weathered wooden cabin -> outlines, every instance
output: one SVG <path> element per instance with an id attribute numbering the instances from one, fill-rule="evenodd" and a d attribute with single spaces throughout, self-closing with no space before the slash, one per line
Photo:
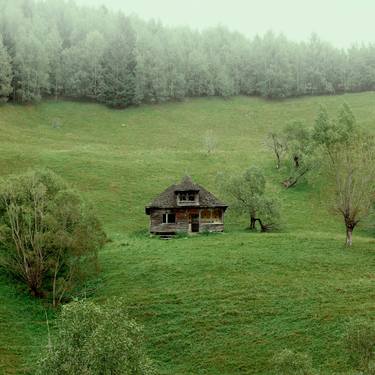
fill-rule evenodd
<path id="1" fill-rule="evenodd" d="M 166 235 L 175 234 L 179 232 L 186 232 L 190 233 L 199 232 L 222 232 L 224 229 L 224 214 L 228 206 L 219 200 L 212 194 L 201 186 L 194 183 L 188 175 L 178 184 L 173 185 L 168 188 L 152 201 L 145 209 L 146 214 L 150 216 L 150 232 L 153 234 Z"/>

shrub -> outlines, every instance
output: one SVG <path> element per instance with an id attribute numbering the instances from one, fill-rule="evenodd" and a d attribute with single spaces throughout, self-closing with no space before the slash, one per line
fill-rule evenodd
<path id="1" fill-rule="evenodd" d="M 312 365 L 312 360 L 310 356 L 304 353 L 297 353 L 292 351 L 288 349 L 285 349 L 278 353 L 274 356 L 272 361 L 274 369 L 274 374 L 281 375 L 312 375 L 316 374 L 316 373 Z"/>
<path id="2" fill-rule="evenodd" d="M 351 367 L 362 371 L 367 375 L 375 375 L 375 323 L 364 319 L 360 319 L 358 320 L 353 320 L 348 324 L 344 340 L 345 347 L 349 355 L 349 359 Z"/>
<path id="3" fill-rule="evenodd" d="M 63 300 L 88 274 L 97 269 L 97 251 L 104 244 L 105 236 L 101 226 L 97 218 L 78 193 L 69 187 L 65 181 L 51 171 L 42 170 L 11 177 L 0 182 L 0 265 L 11 275 L 25 284 L 33 296 L 51 296 L 54 306 Z"/>
<path id="4" fill-rule="evenodd" d="M 120 300 L 112 300 L 103 305 L 99 305 L 88 301 L 76 301 L 64 306 L 57 324 L 57 333 L 56 337 L 45 350 L 38 365 L 37 375 L 70 375 L 75 374 L 94 375 L 98 374 L 145 375 L 153 375 L 155 371 L 143 348 L 143 340 L 142 329 L 136 323 L 127 316 L 124 302 Z"/>

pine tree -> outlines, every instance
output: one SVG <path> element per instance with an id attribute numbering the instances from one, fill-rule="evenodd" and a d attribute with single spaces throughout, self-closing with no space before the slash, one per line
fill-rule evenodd
<path id="1" fill-rule="evenodd" d="M 58 96 L 61 93 L 63 85 L 62 46 L 62 40 L 57 30 L 55 29 L 50 32 L 47 40 L 46 47 L 49 58 L 49 78 L 50 92 L 55 96 L 56 100 Z"/>
<path id="2" fill-rule="evenodd" d="M 84 62 L 85 78 L 86 78 L 84 86 L 85 86 L 85 96 L 90 98 L 97 99 L 99 94 L 99 90 L 102 79 L 103 71 L 102 62 L 104 54 L 105 45 L 105 41 L 103 35 L 97 31 L 93 31 L 88 34 L 85 41 L 83 49 L 84 54 L 83 54 L 82 58 Z"/>
<path id="3" fill-rule="evenodd" d="M 5 46 L 4 47 L 3 40 L 0 34 L 0 102 L 6 102 L 12 90 L 11 84 L 12 78 L 12 73 L 11 62 L 10 57 Z"/>
<path id="4" fill-rule="evenodd" d="M 121 108 L 127 107 L 135 102 L 136 90 L 135 74 L 136 70 L 135 45 L 135 35 L 129 20 L 121 14 L 118 17 L 116 30 L 110 36 L 107 47 L 104 53 L 103 62 L 103 76 L 99 90 L 99 100 L 104 103 L 112 107 Z"/>
<path id="5" fill-rule="evenodd" d="M 41 99 L 43 93 L 48 92 L 49 84 L 49 77 L 48 73 L 49 69 L 49 64 L 47 52 L 45 47 L 43 44 L 31 30 L 31 32 L 24 30 L 17 38 L 15 58 L 14 60 L 15 66 L 15 90 L 16 100 L 22 103 L 37 101 Z"/>

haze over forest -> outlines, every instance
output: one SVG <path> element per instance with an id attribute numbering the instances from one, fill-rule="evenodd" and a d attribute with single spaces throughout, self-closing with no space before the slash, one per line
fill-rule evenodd
<path id="1" fill-rule="evenodd" d="M 121 9 L 127 14 L 135 14 L 145 19 L 159 18 L 165 25 L 178 26 L 184 25 L 200 29 L 215 26 L 219 24 L 229 27 L 231 30 L 238 31 L 249 37 L 253 37 L 256 33 L 262 34 L 271 29 L 276 32 L 283 32 L 288 38 L 298 41 L 307 41 L 312 33 L 317 33 L 325 40 L 339 47 L 347 48 L 356 43 L 374 42 L 375 26 L 373 19 L 375 12 L 375 2 L 368 0 L 349 1 L 335 0 L 282 0 L 265 0 L 260 2 L 253 0 L 237 0 L 220 2 L 213 0 L 192 0 L 188 1 L 180 0 L 161 0 L 157 1 L 147 0 L 78 0 L 78 3 L 95 6 L 103 4 L 109 9 Z"/>

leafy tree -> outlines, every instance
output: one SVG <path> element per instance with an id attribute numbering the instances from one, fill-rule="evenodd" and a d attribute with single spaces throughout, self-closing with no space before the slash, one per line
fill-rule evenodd
<path id="1" fill-rule="evenodd" d="M 6 102 L 12 90 L 11 84 L 12 80 L 12 74 L 11 61 L 8 52 L 3 43 L 3 40 L 0 33 L 0 102 Z"/>
<path id="2" fill-rule="evenodd" d="M 316 119 L 314 127 L 312 137 L 315 142 L 329 158 L 332 158 L 332 154 L 336 146 L 346 144 L 349 142 L 351 137 L 356 130 L 356 119 L 350 108 L 347 104 L 343 104 L 343 105 L 339 112 L 336 120 L 331 120 L 326 109 L 321 106 Z"/>
<path id="3" fill-rule="evenodd" d="M 143 347 L 143 333 L 141 327 L 128 317 L 126 311 L 127 306 L 122 300 L 116 299 L 101 305 L 88 301 L 76 301 L 63 306 L 61 314 L 57 322 L 57 335 L 43 353 L 36 374 L 41 375 L 65 375 L 76 374 L 99 375 L 104 374 L 149 375 L 156 374 L 152 363 L 147 356 Z"/>
<path id="4" fill-rule="evenodd" d="M 273 131 L 268 134 L 266 141 L 266 147 L 272 151 L 275 157 L 276 161 L 276 168 L 280 170 L 281 164 L 281 163 L 284 157 L 288 150 L 288 145 L 286 139 L 283 134 L 276 132 Z"/>
<path id="5" fill-rule="evenodd" d="M 273 229 L 277 226 L 279 219 L 279 214 L 278 203 L 275 199 L 265 195 L 266 181 L 263 173 L 258 167 L 250 167 L 241 175 L 233 177 L 222 182 L 223 189 L 230 195 L 233 201 L 232 207 L 235 211 L 249 215 L 250 221 L 250 229 L 255 229 L 257 221 L 259 223 L 262 233 Z"/>
<path id="6" fill-rule="evenodd" d="M 369 213 L 372 208 L 374 200 L 375 184 L 375 144 L 374 140 L 371 136 L 364 134 L 358 134 L 351 137 L 350 142 L 337 145 L 331 152 L 330 157 L 325 164 L 326 168 L 327 178 L 331 185 L 331 205 L 333 210 L 343 218 L 346 229 L 346 242 L 347 246 L 352 246 L 352 237 L 353 231 L 360 221 L 364 219 Z"/>
<path id="7" fill-rule="evenodd" d="M 258 89 L 262 96 L 269 98 L 282 98 L 290 96 L 294 82 L 292 75 L 290 56 L 288 53 L 288 43 L 286 39 L 283 35 L 275 36 L 273 32 L 269 31 L 265 35 L 262 41 L 262 45 L 260 57 L 262 62 L 261 78 L 257 84 Z"/>
<path id="8" fill-rule="evenodd" d="M 287 162 L 285 166 L 286 172 L 289 176 L 282 184 L 287 188 L 295 186 L 312 168 L 314 163 L 312 158 L 313 154 L 313 144 L 312 146 L 310 131 L 304 127 L 304 125 L 300 122 L 296 121 L 285 127 L 283 134 L 285 140 L 286 156 Z"/>
<path id="9" fill-rule="evenodd" d="M 96 217 L 83 201 L 79 194 L 70 188 L 60 177 L 49 171 L 41 170 L 17 176 L 12 176 L 0 183 L 0 264 L 7 272 L 25 284 L 33 296 L 50 296 L 55 306 L 79 285 L 84 278 L 97 267 L 97 250 L 103 245 L 105 238 L 102 228 Z"/>
<path id="10" fill-rule="evenodd" d="M 346 244 L 351 247 L 353 231 L 358 224 L 371 210 L 374 199 L 375 186 L 374 182 L 375 176 L 375 143 L 371 136 L 361 132 L 356 126 L 356 119 L 348 105 L 344 104 L 338 114 L 337 119 L 331 121 L 325 108 L 321 108 L 315 123 L 313 134 L 313 138 L 317 144 L 323 157 L 323 163 L 326 179 L 331 188 L 331 204 L 333 211 L 343 217 L 346 229 Z"/>

